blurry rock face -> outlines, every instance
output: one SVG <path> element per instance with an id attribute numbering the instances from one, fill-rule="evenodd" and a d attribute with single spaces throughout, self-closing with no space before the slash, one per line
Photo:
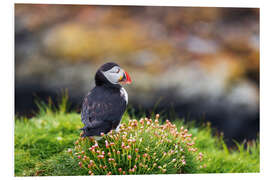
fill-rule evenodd
<path id="1" fill-rule="evenodd" d="M 241 139 L 246 138 L 255 138 L 259 130 L 259 14 L 258 9 L 196 8 L 150 7 L 71 6 L 50 5 L 16 5 L 15 12 L 15 60 L 16 114 L 29 114 L 34 107 L 35 96 L 43 98 L 51 97 L 56 98 L 62 89 L 68 89 L 70 98 L 74 108 L 79 109 L 82 98 L 94 85 L 94 75 L 98 67 L 107 61 L 114 61 L 124 68 L 131 76 L 134 83 L 126 87 L 129 94 L 129 103 L 137 109 L 141 108 L 151 111 L 157 102 L 159 102 L 156 110 L 169 112 L 173 108 L 179 118 L 184 117 L 189 120 L 195 119 L 199 120 L 204 119 L 212 122 L 213 126 L 224 132 L 227 138 Z"/>

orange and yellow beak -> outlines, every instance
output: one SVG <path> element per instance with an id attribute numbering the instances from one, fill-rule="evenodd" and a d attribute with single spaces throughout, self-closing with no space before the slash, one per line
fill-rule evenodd
<path id="1" fill-rule="evenodd" d="M 128 73 L 124 71 L 123 75 L 119 78 L 119 82 L 121 82 L 125 84 L 131 84 L 132 81 Z"/>

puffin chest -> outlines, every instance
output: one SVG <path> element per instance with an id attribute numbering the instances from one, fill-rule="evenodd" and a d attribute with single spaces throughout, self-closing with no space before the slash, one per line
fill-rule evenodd
<path id="1" fill-rule="evenodd" d="M 128 103 L 128 95 L 126 90 L 122 87 L 120 90 L 120 95 L 123 99 L 124 97 L 124 99 L 127 105 Z"/>

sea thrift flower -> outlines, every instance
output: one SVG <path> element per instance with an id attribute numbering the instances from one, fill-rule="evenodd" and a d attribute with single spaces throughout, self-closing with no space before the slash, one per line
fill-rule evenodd
<path id="1" fill-rule="evenodd" d="M 109 144 L 107 140 L 105 140 L 105 144 L 106 148 L 109 148 Z"/>
<path id="2" fill-rule="evenodd" d="M 144 152 L 143 157 L 147 157 L 148 155 L 149 154 L 145 153 Z"/>
<path id="3" fill-rule="evenodd" d="M 132 158 L 131 155 L 128 155 L 128 159 L 130 160 Z"/>
<path id="4" fill-rule="evenodd" d="M 98 155 L 97 157 L 100 159 L 104 159 L 104 155 Z"/>
<path id="5" fill-rule="evenodd" d="M 186 162 L 183 158 L 182 163 L 184 166 L 186 163 Z"/>

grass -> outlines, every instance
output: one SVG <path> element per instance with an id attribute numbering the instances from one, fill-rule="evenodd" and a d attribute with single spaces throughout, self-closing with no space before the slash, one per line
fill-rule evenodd
<path id="1" fill-rule="evenodd" d="M 91 140 L 87 139 L 81 139 L 79 130 L 83 125 L 80 120 L 80 115 L 74 112 L 66 113 L 66 106 L 62 105 L 57 110 L 51 106 L 39 103 L 40 112 L 34 117 L 29 119 L 16 117 L 15 122 L 15 176 L 57 176 L 80 175 L 88 175 L 90 168 L 81 168 L 78 164 L 81 160 L 76 157 L 85 149 L 91 147 Z M 235 142 L 238 148 L 229 149 L 224 142 L 222 136 L 213 136 L 213 131 L 209 124 L 198 127 L 191 123 L 185 124 L 183 120 L 178 119 L 172 122 L 180 132 L 181 126 L 188 129 L 188 133 L 192 135 L 192 140 L 196 143 L 193 145 L 196 152 L 187 152 L 188 146 L 183 145 L 186 158 L 186 166 L 182 166 L 180 161 L 183 154 L 178 154 L 175 156 L 168 157 L 167 161 L 159 161 L 161 168 L 155 168 L 147 172 L 151 174 L 166 173 L 231 173 L 260 172 L 260 166 L 259 155 L 260 153 L 259 140 L 243 143 L 239 143 Z M 164 146 L 160 146 L 160 152 L 164 151 L 169 152 L 171 145 L 176 143 L 177 139 L 170 135 L 172 142 L 168 143 L 161 143 L 159 138 L 153 139 L 152 146 L 148 138 L 143 138 L 143 148 L 138 151 L 145 154 L 144 148 L 149 146 L 153 147 L 164 144 Z M 125 163 L 130 161 L 123 156 L 122 160 L 118 162 L 117 167 L 125 167 Z M 167 164 L 176 158 L 177 165 L 163 168 L 163 165 Z M 128 125 L 130 117 L 126 112 L 123 118 L 123 123 Z M 91 170 L 97 174 L 106 174 L 110 171 Z M 101 149 L 103 148 L 106 152 L 105 144 L 102 140 L 98 142 Z M 203 155 L 203 161 L 198 161 L 198 154 L 201 151 Z M 123 151 L 121 147 L 115 146 L 115 150 Z M 88 153 L 87 157 L 90 157 L 98 162 L 98 159 L 95 159 Z M 105 136 L 103 139 L 109 141 L 109 136 Z M 139 174 L 144 174 L 148 171 L 140 171 Z M 146 136 L 142 130 L 140 136 Z M 148 166 L 152 166 L 154 162 L 149 162 Z M 68 152 L 68 149 L 72 150 L 71 156 Z M 79 140 L 80 147 L 75 143 Z M 154 130 L 149 129 L 150 135 Z M 66 104 L 67 100 L 63 100 L 63 104 Z M 132 132 L 138 132 L 134 128 Z M 154 152 L 148 152 L 151 156 Z M 117 138 L 113 142 L 117 143 Z M 134 147 L 130 153 L 134 152 Z M 136 162 L 133 158 L 131 162 Z M 138 164 L 142 161 L 138 159 Z M 166 172 L 161 170 L 166 168 Z M 119 142 L 124 140 L 118 139 Z"/>

